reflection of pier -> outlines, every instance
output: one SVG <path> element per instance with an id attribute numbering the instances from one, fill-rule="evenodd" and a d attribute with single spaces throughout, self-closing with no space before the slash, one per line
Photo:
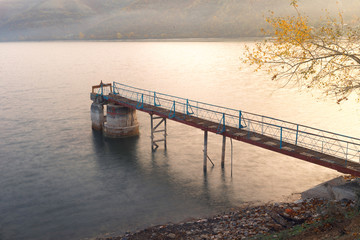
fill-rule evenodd
<path id="1" fill-rule="evenodd" d="M 142 141 L 140 137 L 122 138 L 114 139 L 105 137 L 101 132 L 96 131 L 92 131 L 93 150 L 96 155 L 96 162 L 99 170 L 103 172 L 100 178 L 107 190 L 122 192 L 113 196 L 122 199 L 133 202 L 129 207 L 136 207 L 137 216 L 142 215 L 140 212 L 148 211 L 148 208 L 152 208 L 157 209 L 157 215 L 164 215 L 163 222 L 157 222 L 158 225 L 173 218 L 173 210 L 179 211 L 181 218 L 176 221 L 179 221 L 189 216 L 202 216 L 204 212 L 201 207 L 208 208 L 210 205 L 210 210 L 222 211 L 227 207 L 232 207 L 233 203 L 231 199 L 233 192 L 232 186 L 228 186 L 224 168 L 221 172 L 221 178 L 218 178 L 217 172 L 211 167 L 205 175 L 190 175 L 194 178 L 188 182 L 188 178 L 182 179 L 182 175 L 178 169 L 174 172 L 173 165 L 169 161 L 168 151 L 162 151 L 154 153 L 142 151 L 143 147 L 139 146 Z M 135 221 L 132 217 L 131 221 L 137 224 L 140 220 Z M 151 222 L 157 221 L 155 217 Z M 208 209 L 205 214 L 209 214 Z M 133 174 L 137 177 L 132 178 Z M 118 183 L 124 181 L 124 183 Z"/>
<path id="2" fill-rule="evenodd" d="M 128 86 L 114 82 L 113 84 L 101 84 L 92 88 L 91 99 L 101 105 L 110 103 L 131 109 L 146 112 L 151 115 L 152 131 L 151 137 L 153 150 L 157 149 L 159 140 L 163 142 L 166 149 L 166 119 L 170 119 L 184 124 L 198 128 L 204 131 L 204 170 L 206 170 L 207 162 L 207 146 L 208 132 L 223 135 L 222 167 L 224 166 L 226 137 L 244 142 L 323 166 L 345 173 L 360 176 L 360 139 L 318 129 L 273 118 L 209 104 L 142 89 Z M 97 117 L 98 111 L 94 111 L 92 106 L 92 115 L 95 114 L 95 123 L 99 118 L 102 125 L 106 121 L 106 117 Z M 155 133 L 163 133 L 163 138 L 155 139 Z M 161 119 L 154 128 L 154 119 Z M 163 124 L 163 130 L 158 128 Z M 129 124 L 129 119 L 125 125 Z"/>

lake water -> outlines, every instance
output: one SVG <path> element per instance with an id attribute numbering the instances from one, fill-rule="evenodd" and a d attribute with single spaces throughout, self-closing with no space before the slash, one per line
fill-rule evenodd
<path id="1" fill-rule="evenodd" d="M 234 142 L 233 176 L 230 175 L 230 145 L 228 140 L 225 170 L 220 168 L 221 137 L 214 134 L 209 134 L 208 154 L 215 163 L 215 167 L 208 166 L 208 172 L 205 177 L 202 170 L 203 158 L 203 131 L 171 121 L 168 122 L 168 147 L 166 152 L 161 146 L 155 154 L 151 152 L 149 115 L 137 112 L 141 133 L 139 137 L 129 139 L 109 140 L 91 129 L 89 93 L 92 85 L 97 85 L 100 81 L 107 82 L 117 81 L 126 84 L 182 97 L 261 114 L 358 137 L 360 121 L 359 105 L 352 100 L 340 106 L 329 100 L 321 100 L 297 89 L 281 88 L 262 73 L 254 73 L 251 68 L 241 65 L 239 58 L 242 54 L 245 43 L 240 41 L 208 42 L 179 42 L 54 42 L 0 43 L 0 213 L 0 239 L 82 239 L 100 236 L 107 233 L 119 234 L 153 225 L 181 221 L 191 217 L 207 216 L 249 201 L 259 202 L 280 201 L 293 193 L 298 193 L 340 174 L 334 171 L 239 142 Z"/>

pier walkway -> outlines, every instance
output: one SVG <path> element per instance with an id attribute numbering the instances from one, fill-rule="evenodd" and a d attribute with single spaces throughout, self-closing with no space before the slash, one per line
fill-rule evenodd
<path id="1" fill-rule="evenodd" d="M 223 135 L 223 148 L 222 167 L 224 162 L 225 141 L 226 137 L 293 157 L 336 170 L 340 172 L 360 177 L 360 139 L 314 128 L 307 126 L 230 108 L 223 107 L 152 91 L 142 89 L 114 82 L 111 84 L 101 84 L 93 87 L 91 95 L 91 100 L 100 97 L 105 101 L 141 111 L 149 113 L 151 117 L 152 132 L 151 135 L 153 150 L 156 150 L 159 141 L 164 141 L 166 146 L 166 118 L 184 124 L 204 130 L 204 169 L 206 169 L 207 155 L 207 138 L 208 132 Z M 162 132 L 164 137 L 163 139 L 155 140 L 155 133 Z M 153 126 L 154 119 L 161 119 L 158 123 Z M 160 125 L 165 123 L 164 129 L 157 130 Z"/>

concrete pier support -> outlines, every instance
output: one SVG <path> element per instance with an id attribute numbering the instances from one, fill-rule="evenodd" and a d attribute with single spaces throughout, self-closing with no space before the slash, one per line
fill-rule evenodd
<path id="1" fill-rule="evenodd" d="M 208 137 L 208 131 L 204 131 L 204 152 L 203 167 L 204 172 L 208 171 L 207 170 L 207 157 L 208 157 L 207 153 Z"/>
<path id="2" fill-rule="evenodd" d="M 137 110 L 133 109 L 109 103 L 107 106 L 107 112 L 106 121 L 104 124 L 103 132 L 106 137 L 117 138 L 135 136 L 139 134 L 139 125 L 137 120 L 136 111 Z"/>
<path id="3" fill-rule="evenodd" d="M 225 157 L 226 141 L 226 137 L 227 136 L 223 135 L 222 148 L 221 163 L 221 168 L 224 168 L 225 161 Z"/>
<path id="4" fill-rule="evenodd" d="M 92 128 L 95 130 L 102 130 L 104 121 L 105 121 L 104 113 L 104 109 L 103 104 L 97 102 L 93 102 L 91 106 L 91 114 Z"/>

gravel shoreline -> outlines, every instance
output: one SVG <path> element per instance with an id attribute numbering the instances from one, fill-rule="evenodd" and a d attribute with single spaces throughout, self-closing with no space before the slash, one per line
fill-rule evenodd
<path id="1" fill-rule="evenodd" d="M 240 207 L 235 210 L 207 218 L 202 218 L 195 220 L 172 224 L 161 225 L 147 228 L 143 230 L 131 233 L 127 233 L 121 236 L 96 238 L 98 240 L 111 240 L 158 239 L 162 240 L 181 239 L 192 239 L 196 240 L 215 239 L 260 239 L 256 236 L 270 235 L 273 239 L 277 238 L 277 232 L 290 228 L 298 224 L 314 221 L 322 215 L 326 214 L 324 211 L 330 203 L 335 204 L 339 208 L 346 208 L 354 204 L 352 200 L 345 200 L 337 201 L 313 198 L 312 199 L 298 200 L 294 202 L 284 203 L 278 203 L 266 204 L 258 206 L 250 205 Z"/>

